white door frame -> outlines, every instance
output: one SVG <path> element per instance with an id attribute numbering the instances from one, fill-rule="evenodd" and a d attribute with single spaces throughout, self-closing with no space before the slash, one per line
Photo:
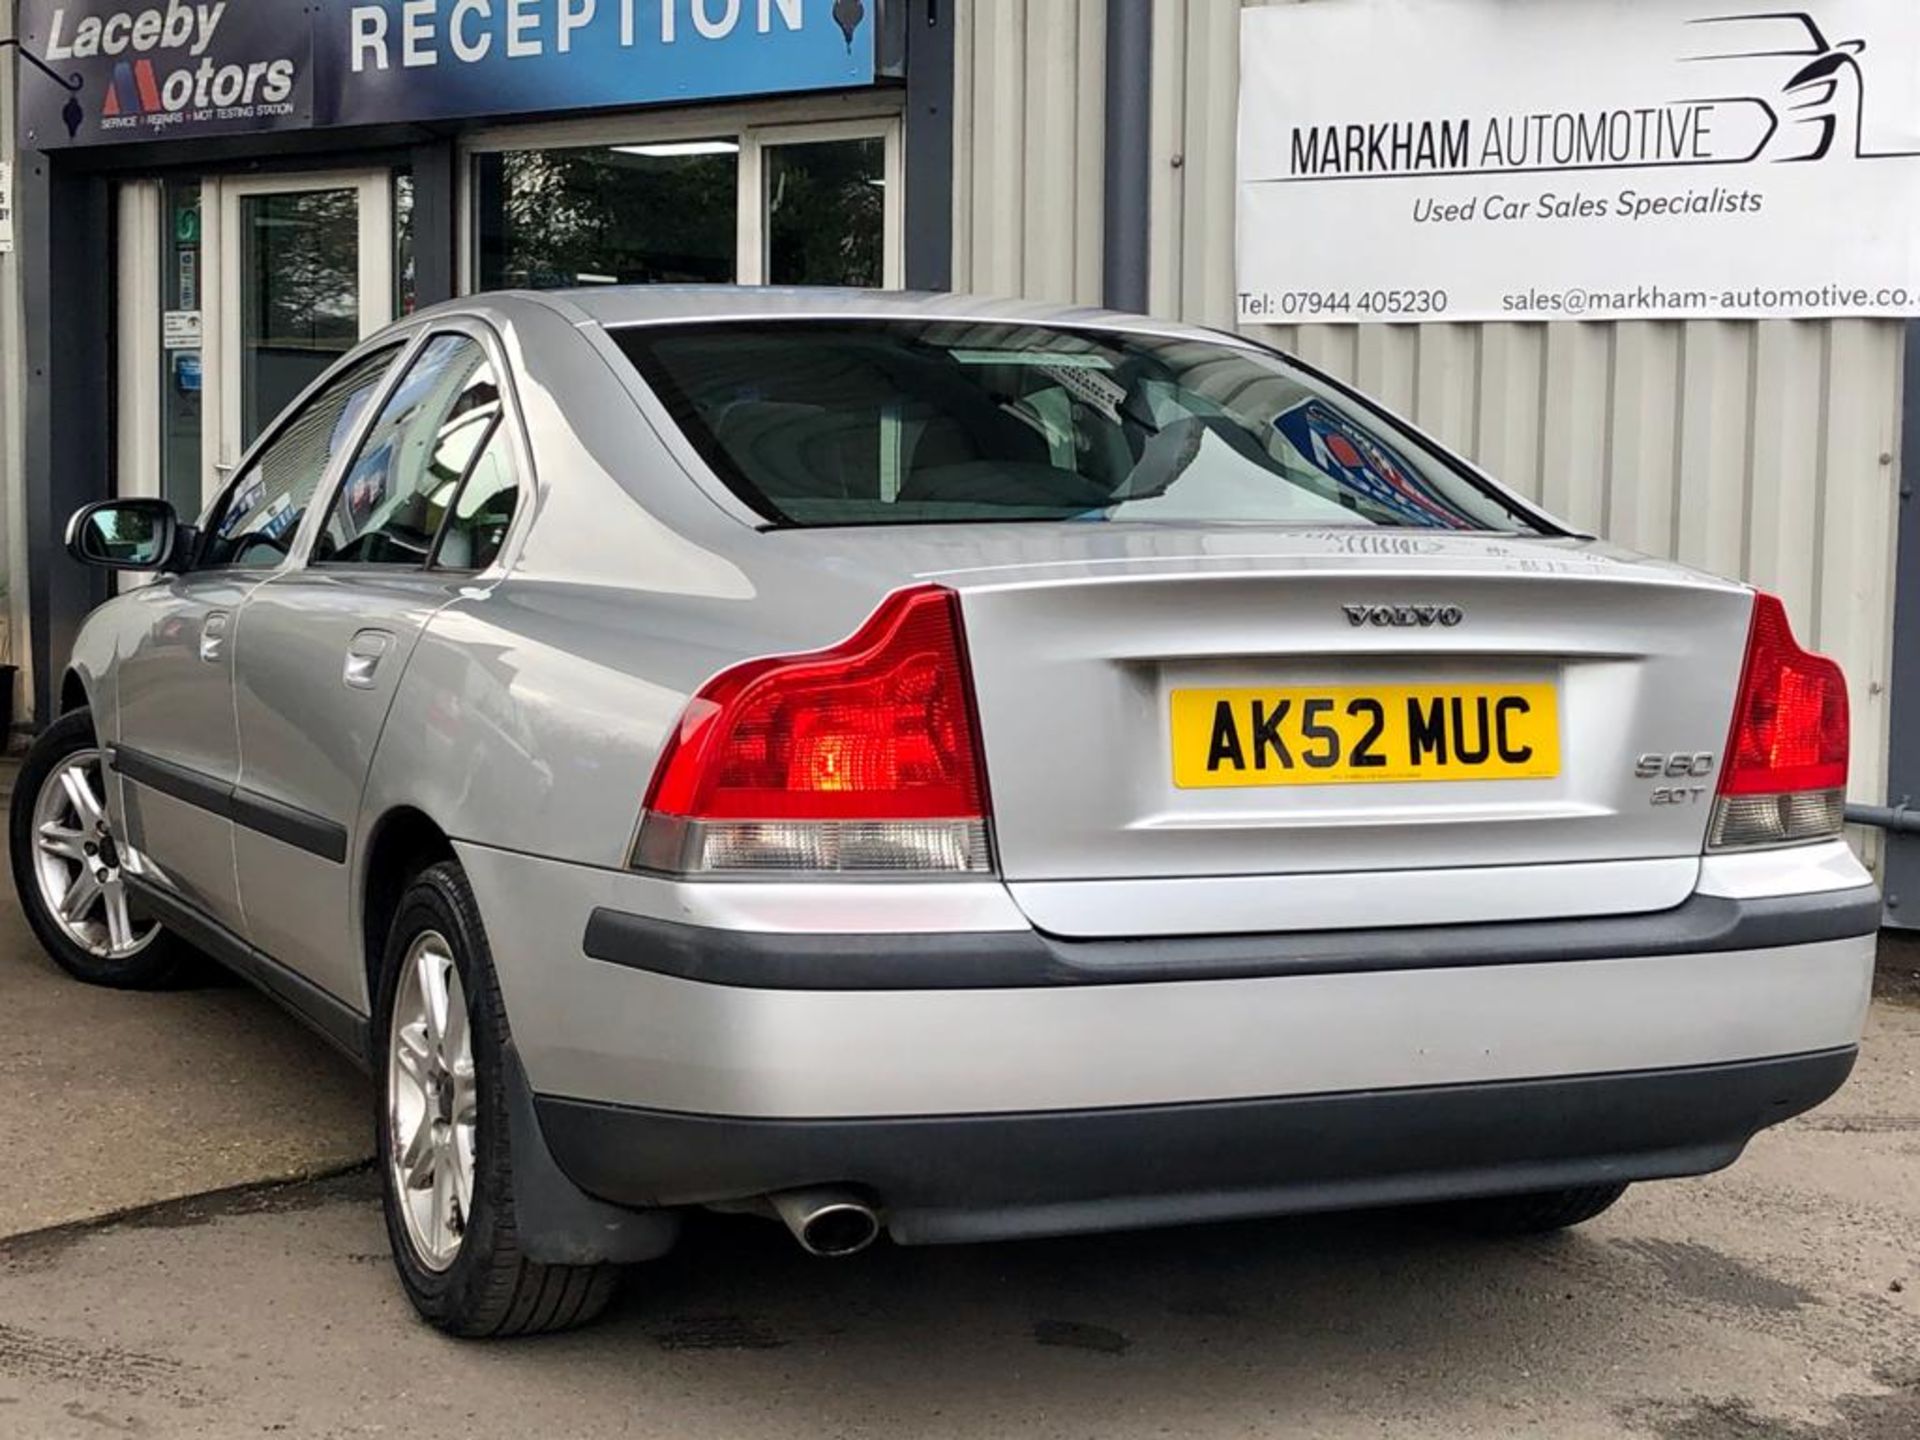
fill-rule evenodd
<path id="1" fill-rule="evenodd" d="M 215 257 L 214 273 L 203 275 L 203 371 L 210 401 L 203 405 L 203 490 L 210 500 L 243 454 L 240 374 L 241 324 L 238 290 L 242 275 L 240 207 L 243 199 L 254 196 L 349 189 L 357 192 L 358 243 L 359 335 L 363 340 L 393 320 L 394 252 L 391 172 L 383 170 L 302 173 L 238 179 L 207 177 L 202 188 L 203 255 Z"/>
<path id="2" fill-rule="evenodd" d="M 149 497 L 161 495 L 162 251 L 163 198 L 161 181 L 142 179 L 123 182 L 117 187 L 117 273 L 116 494 L 121 497 Z"/>
<path id="3" fill-rule="evenodd" d="M 117 188 L 116 321 L 116 373 L 115 498 L 154 497 L 161 495 L 162 324 L 161 320 L 163 188 L 160 181 L 143 179 L 122 182 Z M 148 582 L 146 576 L 124 572 L 115 578 L 115 591 L 124 591 Z"/>

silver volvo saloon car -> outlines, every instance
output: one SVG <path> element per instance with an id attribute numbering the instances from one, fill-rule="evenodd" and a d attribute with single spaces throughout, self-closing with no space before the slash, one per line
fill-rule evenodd
<path id="1" fill-rule="evenodd" d="M 1245 339 L 1128 316 L 947 297 L 708 289 L 482 295 L 413 316 L 344 356 L 267 429 L 210 508 L 190 524 L 158 500 L 119 499 L 76 514 L 67 547 L 83 564 L 151 573 L 86 623 L 13 799 L 10 854 L 25 912 L 56 961 L 84 981 L 159 987 L 210 956 L 268 990 L 373 1073 L 386 1218 L 401 1282 L 423 1317 L 452 1333 L 495 1336 L 579 1324 L 605 1306 L 620 1266 L 661 1255 L 694 1207 L 763 1211 L 813 1253 L 1112 1229 L 1344 1207 L 1426 1203 L 1485 1231 L 1544 1231 L 1593 1217 L 1633 1182 L 1724 1167 L 1758 1130 L 1824 1100 L 1853 1064 L 1870 987 L 1878 895 L 1841 837 L 1849 707 L 1838 667 L 1799 647 L 1775 598 L 1576 534 L 1339 383 Z"/>

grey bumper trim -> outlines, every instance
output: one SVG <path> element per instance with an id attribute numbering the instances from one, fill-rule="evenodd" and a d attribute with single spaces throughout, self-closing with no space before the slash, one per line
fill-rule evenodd
<path id="1" fill-rule="evenodd" d="M 345 825 L 122 745 L 108 747 L 107 763 L 124 778 L 180 800 L 336 864 L 345 863 L 348 850 L 348 835 Z"/>
<path id="2" fill-rule="evenodd" d="M 1881 918 L 1880 896 L 1873 886 L 1746 901 L 1698 894 L 1677 907 L 1657 913 L 1562 920 L 1232 936 L 1173 937 L 1132 940 L 1066 940 L 1033 931 L 853 935 L 751 932 L 702 927 L 601 908 L 592 912 L 583 941 L 586 955 L 600 961 L 708 984 L 766 989 L 819 990 L 959 989 L 1157 982 L 1611 959 L 1768 948 L 1858 937 L 1876 932 Z"/>
<path id="3" fill-rule="evenodd" d="M 1821 1103 L 1845 1081 L 1857 1052 L 1844 1048 L 1793 1056 L 1655 1071 L 1110 1109 L 852 1119 L 755 1119 L 665 1112 L 546 1097 L 536 1100 L 541 1127 L 558 1164 L 582 1190 L 621 1205 L 671 1206 L 732 1201 L 815 1184 L 860 1186 L 884 1207 L 890 1232 L 903 1243 L 936 1243 L 1125 1228 L 1314 1210 L 1411 1203 L 1705 1173 L 1731 1163 L 1754 1133 Z"/>

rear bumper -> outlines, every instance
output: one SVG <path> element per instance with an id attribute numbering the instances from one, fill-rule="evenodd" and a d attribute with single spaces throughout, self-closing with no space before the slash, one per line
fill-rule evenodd
<path id="1" fill-rule="evenodd" d="M 995 921 L 992 884 L 697 887 L 462 844 L 459 850 L 485 922 L 517 1046 L 535 1094 L 656 1112 L 766 1120 L 837 1120 L 1099 1110 L 1349 1094 L 1684 1069 L 1844 1049 L 1858 1044 L 1870 991 L 1878 912 L 1872 888 L 1854 883 L 1799 895 L 1735 890 L 1660 915 L 1497 926 L 1075 944 L 1045 940 L 1014 913 Z M 629 936 L 665 938 L 614 963 L 586 954 L 589 918 L 601 910 L 637 917 Z M 946 906 L 972 922 L 942 934 L 906 928 Z"/>
<path id="2" fill-rule="evenodd" d="M 1846 1078 L 1871 991 L 1879 899 L 1849 856 L 1802 894 L 1769 887 L 1796 856 L 1727 867 L 1687 905 L 1658 914 L 1510 924 L 1067 943 L 1036 933 L 994 884 L 692 886 L 462 844 L 545 1139 L 577 1186 L 614 1203 L 644 1206 L 725 1202 L 808 1185 L 856 1185 L 872 1191 L 902 1241 L 960 1240 L 1382 1204 L 1701 1173 L 1731 1162 L 1754 1132 L 1820 1102 Z"/>
<path id="3" fill-rule="evenodd" d="M 1415 1202 L 1706 1173 L 1732 1162 L 1753 1133 L 1818 1104 L 1843 1084 L 1856 1056 L 1851 1046 L 1790 1057 L 1630 1073 L 1100 1110 L 851 1119 L 775 1120 L 683 1114 L 545 1097 L 537 1103 L 542 1128 L 557 1161 L 583 1190 L 627 1206 L 678 1205 L 737 1199 L 815 1184 L 855 1185 L 879 1201 L 893 1237 L 904 1243 L 944 1243 Z"/>

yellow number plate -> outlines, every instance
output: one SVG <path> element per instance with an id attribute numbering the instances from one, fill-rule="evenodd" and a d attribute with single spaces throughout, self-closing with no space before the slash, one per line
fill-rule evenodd
<path id="1" fill-rule="evenodd" d="M 1342 783 L 1551 778 L 1560 772 L 1557 688 L 1551 684 L 1319 687 L 1175 690 L 1172 694 L 1173 781 L 1180 789 Z"/>

